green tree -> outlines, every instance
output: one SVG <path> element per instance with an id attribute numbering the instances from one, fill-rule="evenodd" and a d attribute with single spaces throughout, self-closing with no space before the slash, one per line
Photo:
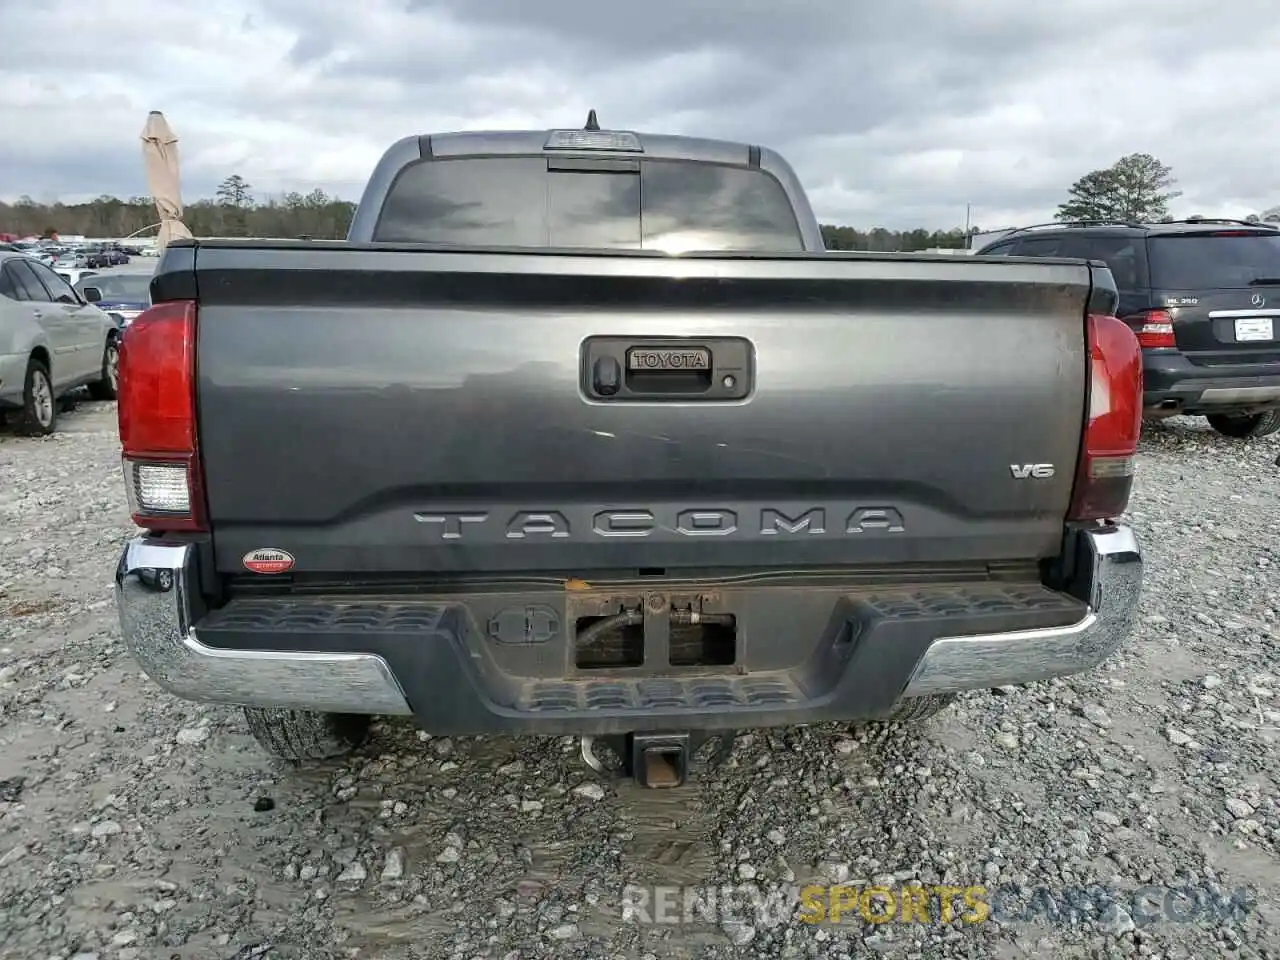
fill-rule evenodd
<path id="1" fill-rule="evenodd" d="M 1280 223 L 1280 206 L 1276 206 L 1268 209 L 1261 214 L 1260 218 L 1263 222 L 1274 223 Z"/>
<path id="2" fill-rule="evenodd" d="M 225 179 L 218 187 L 216 191 L 216 198 L 222 205 L 239 208 L 247 207 L 253 205 L 252 187 L 244 178 L 237 174 L 233 174 Z"/>
<path id="3" fill-rule="evenodd" d="M 238 174 L 233 174 L 224 180 L 216 189 L 216 198 L 224 210 L 223 222 L 225 231 L 233 235 L 248 235 L 248 224 L 247 209 L 253 205 L 252 189 L 250 184 Z"/>
<path id="4" fill-rule="evenodd" d="M 1131 222 L 1155 222 L 1168 216 L 1168 203 L 1182 194 L 1171 188 L 1175 182 L 1170 168 L 1148 153 L 1135 153 L 1123 157 L 1110 167 L 1090 172 L 1075 182 L 1068 190 L 1070 198 L 1059 206 L 1055 218 L 1060 221 L 1103 220 L 1117 220 Z"/>

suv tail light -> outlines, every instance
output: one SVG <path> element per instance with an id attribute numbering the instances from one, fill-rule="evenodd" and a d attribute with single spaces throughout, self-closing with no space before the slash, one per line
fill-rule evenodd
<path id="1" fill-rule="evenodd" d="M 1135 328 L 1139 345 L 1143 348 L 1171 348 L 1176 347 L 1172 315 L 1166 310 L 1153 310 L 1129 318 L 1131 327 Z"/>
<path id="2" fill-rule="evenodd" d="M 1088 316 L 1089 378 L 1087 421 L 1069 517 L 1077 521 L 1111 519 L 1123 513 L 1127 506 L 1131 490 L 1142 416 L 1142 357 L 1138 339 L 1127 324 L 1112 316 Z"/>
<path id="3" fill-rule="evenodd" d="M 136 317 L 121 337 L 118 403 L 118 416 L 126 489 L 135 524 L 157 532 L 206 530 L 203 487 L 197 444 L 195 416 L 195 343 L 197 312 L 195 301 L 176 301 L 157 304 Z"/>

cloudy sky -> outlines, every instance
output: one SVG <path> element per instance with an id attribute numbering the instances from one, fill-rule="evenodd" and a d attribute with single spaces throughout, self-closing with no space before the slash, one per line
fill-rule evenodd
<path id="1" fill-rule="evenodd" d="M 145 193 L 138 136 L 149 109 L 162 109 L 181 140 L 185 197 L 208 196 L 228 173 L 244 175 L 259 195 L 318 186 L 353 200 L 383 148 L 405 134 L 467 129 L 579 127 L 592 106 L 606 127 L 715 136 L 770 145 L 792 160 L 824 221 L 895 228 L 959 226 L 972 202 L 975 223 L 987 228 L 1048 219 L 1072 180 L 1129 152 L 1151 152 L 1172 166 L 1183 194 L 1173 212 L 1240 216 L 1280 204 L 1280 97 L 1276 96 L 1280 24 L 1276 0 L 473 0 L 0 0 L 0 197 L 46 200 Z"/>

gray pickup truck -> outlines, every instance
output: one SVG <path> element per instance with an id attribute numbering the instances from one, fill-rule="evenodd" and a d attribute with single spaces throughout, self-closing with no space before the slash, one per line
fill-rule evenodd
<path id="1" fill-rule="evenodd" d="M 754 145 L 601 129 L 408 137 L 389 148 L 370 179 L 346 241 L 184 241 L 167 247 L 152 283 L 153 304 L 124 334 L 119 418 L 127 491 L 140 535 L 125 545 L 116 576 L 124 641 L 150 678 L 181 698 L 243 705 L 251 732 L 274 754 L 294 759 L 333 757 L 360 744 L 372 715 L 411 715 L 431 734 L 575 734 L 591 767 L 659 788 L 684 783 L 694 758 L 722 759 L 736 729 L 825 721 L 909 721 L 932 715 L 958 692 L 1072 674 L 1096 666 L 1127 637 L 1138 603 L 1143 562 L 1133 532 L 1117 522 L 1129 498 L 1140 420 L 1141 358 L 1135 335 L 1113 316 L 1118 294 L 1105 264 L 1078 261 L 828 253 L 796 175 L 779 155 Z"/>

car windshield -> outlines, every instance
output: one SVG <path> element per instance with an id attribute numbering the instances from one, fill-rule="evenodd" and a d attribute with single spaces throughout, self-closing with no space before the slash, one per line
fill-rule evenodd
<path id="1" fill-rule="evenodd" d="M 151 279 L 150 274 L 122 275 L 112 275 L 100 274 L 84 278 L 76 284 L 77 290 L 82 293 L 85 287 L 95 287 L 100 291 L 103 300 L 121 300 L 133 302 L 149 302 L 149 286 Z"/>
<path id="2" fill-rule="evenodd" d="M 1280 278 L 1280 234 L 1236 231 L 1221 231 L 1214 233 L 1151 237 L 1149 241 L 1149 260 L 1151 283 L 1155 289 L 1175 290 L 1240 288 L 1247 287 L 1255 280 Z"/>

